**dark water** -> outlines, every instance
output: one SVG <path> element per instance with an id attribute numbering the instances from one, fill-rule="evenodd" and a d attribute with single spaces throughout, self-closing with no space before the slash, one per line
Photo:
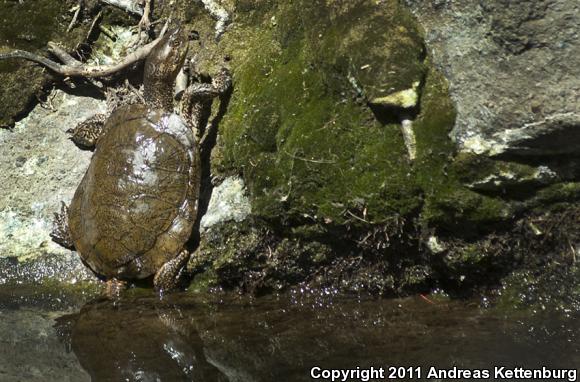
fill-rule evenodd
<path id="1" fill-rule="evenodd" d="M 193 296 L 182 293 L 160 299 L 151 295 L 124 298 L 116 302 L 96 299 L 79 307 L 82 298 L 59 295 L 18 295 L 17 289 L 0 292 L 0 381 L 146 381 L 310 381 L 311 368 L 331 369 L 384 368 L 386 380 L 389 366 L 421 367 L 422 378 L 403 378 L 399 380 L 468 380 L 463 378 L 425 378 L 431 365 L 440 368 L 476 368 L 489 371 L 491 376 L 480 380 L 503 380 L 492 375 L 494 366 L 537 368 L 542 367 L 576 369 L 580 363 L 580 346 L 577 342 L 580 326 L 577 316 L 553 312 L 500 314 L 496 309 L 481 309 L 476 303 L 455 302 L 433 296 L 430 301 L 419 297 L 398 300 L 341 298 L 329 295 L 293 295 L 252 299 L 221 295 Z M 365 380 L 362 375 L 347 380 Z"/>

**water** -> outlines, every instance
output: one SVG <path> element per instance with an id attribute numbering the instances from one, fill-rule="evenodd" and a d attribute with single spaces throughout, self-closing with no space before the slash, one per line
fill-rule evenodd
<path id="1" fill-rule="evenodd" d="M 482 309 L 476 303 L 451 301 L 435 296 L 427 300 L 419 296 L 405 299 L 359 299 L 320 294 L 294 294 L 253 299 L 219 294 L 198 296 L 182 293 L 167 296 L 161 300 L 149 292 L 133 293 L 117 301 L 113 301 L 74 294 L 39 294 L 32 289 L 25 290 L 3 287 L 0 293 L 0 381 L 184 381 L 309 381 L 312 368 L 329 369 L 384 368 L 387 379 L 389 366 L 413 367 L 413 373 L 421 372 L 423 378 L 405 378 L 400 380 L 454 380 L 426 378 L 430 366 L 441 368 L 476 368 L 490 371 L 491 377 L 483 380 L 502 380 L 493 376 L 493 366 L 536 368 L 541 367 L 575 369 L 580 363 L 580 347 L 577 342 L 580 326 L 577 315 L 550 313 L 535 314 L 512 312 L 507 316 L 494 309 Z"/>

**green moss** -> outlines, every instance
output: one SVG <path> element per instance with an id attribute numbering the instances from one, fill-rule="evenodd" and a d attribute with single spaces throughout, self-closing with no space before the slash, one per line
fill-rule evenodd
<path id="1" fill-rule="evenodd" d="M 239 13 L 240 29 L 225 36 L 224 43 L 233 60 L 235 90 L 228 111 L 221 126 L 222 137 L 215 156 L 214 170 L 223 174 L 242 173 L 251 193 L 254 214 L 277 223 L 358 227 L 363 230 L 390 220 L 394 216 L 410 216 L 422 211 L 423 223 L 448 225 L 455 229 L 463 229 L 465 220 L 474 228 L 482 222 L 490 223 L 507 217 L 507 205 L 499 199 L 480 195 L 463 187 L 461 172 L 452 169 L 454 147 L 448 136 L 456 117 L 444 78 L 426 57 L 421 34 L 410 14 L 393 0 L 379 6 L 367 0 L 351 2 L 298 1 L 260 9 L 261 21 L 268 26 L 256 31 L 254 25 L 245 23 L 246 17 L 255 21 L 256 14 Z M 409 162 L 398 119 L 375 115 L 364 101 L 410 88 L 420 82 L 420 106 L 413 125 L 417 142 L 417 160 Z"/>
<path id="2" fill-rule="evenodd" d="M 528 204 L 537 209 L 541 209 L 554 204 L 567 203 L 573 203 L 580 200 L 580 182 L 565 182 L 552 185 L 538 192 L 537 196 Z"/>
<path id="3" fill-rule="evenodd" d="M 47 43 L 54 35 L 55 31 L 60 29 L 60 24 L 64 21 L 62 15 L 67 13 L 65 2 L 57 2 L 49 0 L 26 2 L 14 2 L 4 1 L 0 3 L 0 12 L 3 16 L 2 23 L 0 23 L 0 40 L 3 46 L 14 49 L 35 50 L 45 47 Z M 9 64 L 2 63 L 0 68 L 6 68 Z"/>
<path id="4" fill-rule="evenodd" d="M 204 272 L 198 270 L 191 281 L 190 285 L 187 287 L 187 291 L 191 293 L 197 293 L 206 291 L 213 287 L 219 286 L 219 281 L 217 276 L 213 270 L 209 269 Z"/>
<path id="5" fill-rule="evenodd" d="M 342 5 L 303 1 L 279 6 L 270 10 L 265 19 L 276 20 L 276 25 L 244 40 L 243 53 L 231 40 L 232 57 L 242 56 L 235 64 L 234 75 L 235 90 L 229 111 L 221 127 L 223 135 L 218 169 L 224 172 L 242 172 L 249 186 L 255 213 L 265 218 L 315 222 L 326 221 L 342 224 L 365 211 L 365 220 L 378 223 L 394 214 L 408 215 L 420 206 L 420 189 L 408 175 L 411 170 L 398 124 L 381 124 L 362 100 L 356 100 L 357 92 L 351 83 L 352 79 L 369 94 L 379 94 L 411 86 L 412 82 L 423 76 L 422 47 L 415 24 L 392 2 L 382 10 L 366 0 L 352 5 Z M 400 68 L 397 77 L 385 73 Z M 384 83 L 377 83 L 376 78 L 384 79 Z"/>
<path id="6" fill-rule="evenodd" d="M 416 178 L 424 193 L 424 204 L 421 217 L 425 225 L 443 227 L 446 231 L 463 232 L 477 231 L 485 226 L 508 218 L 510 213 L 509 204 L 500 199 L 479 194 L 464 187 L 465 174 L 471 171 L 478 174 L 484 172 L 484 166 L 495 168 L 487 162 L 480 158 L 467 160 L 462 155 L 455 161 L 453 142 L 447 137 L 455 119 L 455 110 L 448 96 L 447 84 L 443 76 L 432 68 L 428 73 L 422 95 L 421 112 L 414 124 L 417 143 Z"/>

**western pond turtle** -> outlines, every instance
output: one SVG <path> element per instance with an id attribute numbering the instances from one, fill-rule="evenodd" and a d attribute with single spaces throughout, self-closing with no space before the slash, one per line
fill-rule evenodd
<path id="1" fill-rule="evenodd" d="M 199 127 L 201 110 L 211 99 L 224 93 L 231 86 L 231 77 L 225 68 L 213 80 L 211 84 L 195 83 L 189 86 L 183 94 L 183 105 L 178 113 L 174 112 L 174 82 L 185 61 L 188 43 L 187 34 L 179 27 L 167 32 L 146 59 L 144 70 L 144 92 L 142 102 L 117 107 L 110 116 L 96 115 L 71 130 L 73 142 L 83 146 L 95 146 L 95 151 L 88 169 L 76 191 L 68 209 L 64 203 L 62 212 L 56 216 L 52 238 L 65 246 L 74 247 L 88 267 L 109 281 L 141 279 L 154 275 L 154 286 L 161 291 L 175 287 L 180 272 L 191 256 L 184 246 L 190 237 L 196 217 L 200 182 L 199 144 L 194 130 Z"/>

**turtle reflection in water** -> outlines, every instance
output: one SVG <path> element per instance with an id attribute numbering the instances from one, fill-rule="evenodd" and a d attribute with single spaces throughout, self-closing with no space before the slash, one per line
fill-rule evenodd
<path id="1" fill-rule="evenodd" d="M 196 304 L 177 307 L 172 303 L 166 303 L 157 299 L 147 299 L 125 300 L 113 302 L 106 299 L 100 299 L 87 304 L 77 313 L 61 317 L 57 321 L 55 327 L 61 338 L 74 353 L 82 366 L 90 374 L 92 381 L 197 381 L 216 382 L 229 380 L 207 357 L 204 343 L 197 329 L 197 323 L 190 311 L 199 308 Z"/>
<path id="2" fill-rule="evenodd" d="M 186 59 L 188 40 L 186 31 L 178 27 L 167 32 L 151 52 L 145 63 L 143 102 L 116 108 L 110 116 L 96 115 L 70 131 L 74 142 L 82 146 L 95 147 L 95 153 L 69 208 L 64 205 L 61 213 L 56 215 L 53 239 L 64 246 L 75 248 L 88 266 L 96 273 L 111 281 L 141 279 L 154 275 L 154 285 L 159 291 L 174 288 L 181 270 L 191 256 L 184 246 L 190 237 L 196 216 L 200 182 L 199 146 L 194 133 L 200 122 L 203 106 L 213 98 L 226 92 L 232 83 L 229 73 L 225 68 L 216 76 L 211 84 L 194 83 L 185 90 L 179 116 L 174 112 L 173 95 L 175 80 Z"/>

